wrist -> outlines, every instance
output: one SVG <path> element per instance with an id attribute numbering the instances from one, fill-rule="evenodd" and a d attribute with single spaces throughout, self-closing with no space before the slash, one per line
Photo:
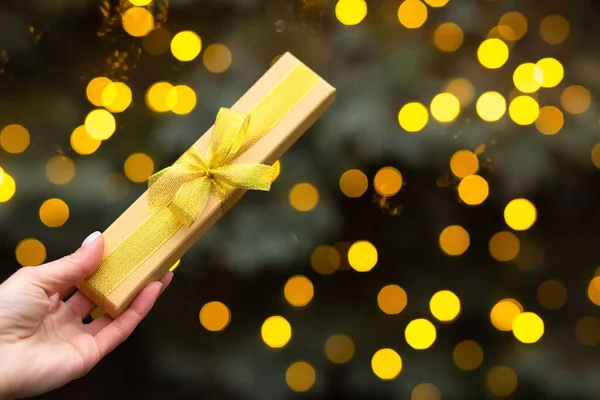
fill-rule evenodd
<path id="1" fill-rule="evenodd" d="M 9 372 L 7 362 L 10 359 L 4 355 L 0 345 L 0 400 L 11 400 L 15 398 L 11 388 Z"/>

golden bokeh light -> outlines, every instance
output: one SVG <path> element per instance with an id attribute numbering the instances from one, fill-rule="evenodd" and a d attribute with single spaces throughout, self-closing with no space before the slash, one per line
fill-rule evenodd
<path id="1" fill-rule="evenodd" d="M 176 261 L 174 265 L 170 267 L 169 271 L 171 271 L 171 272 L 177 269 L 177 268 L 180 264 L 181 263 L 181 259 L 180 259 Z"/>
<path id="2" fill-rule="evenodd" d="M 50 159 L 46 164 L 45 170 L 47 179 L 51 182 L 58 185 L 66 184 L 70 182 L 74 177 L 75 173 L 75 165 L 72 160 L 64 156 L 55 156 Z"/>
<path id="3" fill-rule="evenodd" d="M 579 85 L 574 85 L 568 87 L 564 89 L 561 95 L 561 104 L 565 111 L 571 114 L 577 115 L 583 113 L 590 107 L 591 103 L 591 95 L 589 91 L 584 87 Z"/>
<path id="4" fill-rule="evenodd" d="M 549 310 L 556 310 L 561 308 L 565 303 L 567 299 L 567 289 L 565 285 L 558 280 L 547 280 L 540 284 L 537 290 L 537 299 L 541 306 Z"/>
<path id="5" fill-rule="evenodd" d="M 173 55 L 177 60 L 185 62 L 191 61 L 197 57 L 200 53 L 202 48 L 202 42 L 200 37 L 193 31 L 183 31 L 176 34 L 171 41 L 170 49 Z"/>
<path id="6" fill-rule="evenodd" d="M 224 330 L 229 325 L 231 318 L 231 314 L 229 308 L 221 302 L 217 301 L 212 301 L 205 304 L 201 309 L 199 315 L 200 322 L 205 329 L 215 332 Z"/>
<path id="7" fill-rule="evenodd" d="M 540 34 L 542 38 L 546 43 L 555 45 L 561 43 L 565 41 L 569 35 L 570 31 L 570 25 L 568 21 L 563 16 L 556 14 L 547 16 L 543 19 L 540 25 Z"/>
<path id="8" fill-rule="evenodd" d="M 281 164 L 280 160 L 277 160 L 273 165 L 275 171 L 273 175 L 272 182 L 274 182 L 279 176 L 281 172 Z"/>
<path id="9" fill-rule="evenodd" d="M 69 217 L 69 207 L 63 200 L 56 198 L 45 200 L 41 206 L 39 210 L 39 217 L 43 224 L 49 227 L 54 228 L 59 227 L 65 224 Z"/>
<path id="10" fill-rule="evenodd" d="M 394 315 L 398 314 L 403 311 L 407 304 L 407 294 L 400 286 L 396 285 L 387 285 L 380 290 L 377 297 L 377 302 L 380 309 L 385 313 L 389 315 Z"/>
<path id="11" fill-rule="evenodd" d="M 16 183 L 13 177 L 6 172 L 2 172 L 0 182 L 0 204 L 9 201 L 14 195 L 16 191 Z"/>
<path id="12" fill-rule="evenodd" d="M 335 7 L 335 14 L 337 19 L 343 24 L 349 26 L 357 25 L 366 17 L 367 13 L 367 4 L 365 0 L 338 0 Z"/>
<path id="13" fill-rule="evenodd" d="M 595 167 L 600 169 L 600 142 L 594 145 L 591 151 L 591 158 L 592 162 Z"/>
<path id="14" fill-rule="evenodd" d="M 101 97 L 102 106 L 104 107 L 109 111 L 115 113 L 123 112 L 128 108 L 132 101 L 132 93 L 130 88 L 123 82 L 110 82 L 103 90 Z"/>
<path id="15" fill-rule="evenodd" d="M 314 368 L 308 363 L 301 360 L 290 365 L 286 372 L 286 381 L 290 389 L 296 392 L 306 392 L 314 385 L 316 378 L 316 374 Z"/>
<path id="16" fill-rule="evenodd" d="M 463 42 L 463 32 L 461 28 L 457 25 L 453 23 L 443 23 L 437 27 L 434 33 L 434 42 L 437 48 L 442 51 L 447 52 L 453 52 L 459 49 Z"/>
<path id="17" fill-rule="evenodd" d="M 34 238 L 29 238 L 23 240 L 17 245 L 15 253 L 16 253 L 16 258 L 20 265 L 25 266 L 36 266 L 41 264 L 45 262 L 46 256 L 46 249 L 44 245 L 38 240 Z"/>
<path id="18" fill-rule="evenodd" d="M 339 184 L 342 192 L 347 196 L 351 198 L 357 198 L 363 195 L 366 191 L 368 187 L 368 179 L 366 175 L 361 171 L 357 169 L 353 169 L 347 171 L 341 176 Z"/>
<path id="19" fill-rule="evenodd" d="M 29 146 L 30 142 L 30 135 L 26 128 L 20 125 L 16 124 L 8 125 L 0 132 L 0 144 L 4 150 L 11 154 L 15 154 L 22 153 Z"/>
<path id="20" fill-rule="evenodd" d="M 504 219 L 508 226 L 517 231 L 523 231 L 529 229 L 535 222 L 537 218 L 537 211 L 535 206 L 529 200 L 522 198 L 518 198 L 509 202 L 505 208 L 504 213 Z"/>
<path id="21" fill-rule="evenodd" d="M 524 270 L 531 270 L 538 267 L 543 263 L 545 259 L 545 255 L 543 249 L 537 244 L 531 241 L 521 242 L 521 248 L 518 255 L 514 260 L 514 263 L 520 268 Z"/>
<path id="22" fill-rule="evenodd" d="M 582 345 L 587 346 L 596 346 L 600 344 L 600 318 L 593 316 L 587 316 L 579 319 L 576 325 L 575 330 L 575 334 L 576 338 Z"/>
<path id="23" fill-rule="evenodd" d="M 172 38 L 170 33 L 167 29 L 163 27 L 159 27 L 151 32 L 147 35 L 143 37 L 142 41 L 142 45 L 145 50 L 148 54 L 156 56 L 161 55 L 165 53 L 169 50 L 170 44 Z"/>
<path id="24" fill-rule="evenodd" d="M 166 82 L 158 82 L 149 87 L 146 93 L 146 103 L 149 108 L 153 111 L 158 112 L 166 112 L 171 110 L 168 104 L 168 95 L 173 87 L 170 83 Z"/>
<path id="25" fill-rule="evenodd" d="M 545 88 L 550 88 L 555 87 L 563 80 L 564 76 L 564 67 L 559 61 L 554 58 L 548 57 L 550 58 L 544 58 L 540 60 L 536 63 L 537 67 L 542 71 L 543 80 L 541 86 Z"/>
<path id="26" fill-rule="evenodd" d="M 421 318 L 412 320 L 407 326 L 405 330 L 405 338 L 407 343 L 413 348 L 419 350 L 423 350 L 428 348 L 435 342 L 437 334 L 435 326 L 431 322 L 426 319 Z"/>
<path id="27" fill-rule="evenodd" d="M 468 79 L 462 78 L 455 78 L 448 83 L 445 88 L 445 92 L 452 93 L 459 101 L 461 106 L 464 107 L 468 106 L 472 101 L 474 97 L 475 93 L 475 89 L 472 83 Z"/>
<path id="28" fill-rule="evenodd" d="M 482 120 L 489 122 L 494 122 L 500 120 L 506 112 L 506 100 L 499 92 L 491 91 L 482 94 L 478 99 L 476 103 L 476 109 L 477 113 Z"/>
<path id="29" fill-rule="evenodd" d="M 319 201 L 319 193 L 316 187 L 309 183 L 301 183 L 296 185 L 289 191 L 289 202 L 293 208 L 299 211 L 306 212 L 311 210 L 315 208 Z"/>
<path id="30" fill-rule="evenodd" d="M 280 316 L 273 316 L 266 319 L 261 328 L 261 335 L 264 342 L 271 348 L 282 348 L 290 341 L 292 334 L 292 330 L 291 326 L 287 320 Z"/>
<path id="31" fill-rule="evenodd" d="M 507 231 L 503 231 L 497 233 L 492 236 L 488 244 L 489 251 L 492 257 L 497 260 L 503 262 L 507 262 L 513 260 L 519 254 L 520 248 L 520 240 L 514 233 Z"/>
<path id="32" fill-rule="evenodd" d="M 106 86 L 113 82 L 109 78 L 105 77 L 96 77 L 89 82 L 86 88 L 86 94 L 89 101 L 94 105 L 98 107 L 102 107 L 102 100 L 101 96 Z"/>
<path id="33" fill-rule="evenodd" d="M 400 172 L 396 168 L 390 167 L 384 167 L 379 170 L 376 174 L 374 178 L 374 185 L 375 189 L 380 195 L 385 196 L 393 196 L 401 189 L 403 182 L 403 178 Z"/>
<path id="34" fill-rule="evenodd" d="M 600 276 L 597 276 L 592 279 L 589 284 L 587 293 L 589 300 L 593 303 L 598 306 L 600 306 Z"/>
<path id="35" fill-rule="evenodd" d="M 431 298 L 429 304 L 430 311 L 435 318 L 442 322 L 452 322 L 457 318 L 461 310 L 461 304 L 459 298 L 452 292 L 448 290 L 443 290 L 435 293 Z"/>
<path id="36" fill-rule="evenodd" d="M 489 39 L 493 39 L 493 38 L 502 40 L 507 43 L 511 43 L 517 40 L 517 35 L 515 31 L 509 26 L 505 25 L 496 25 L 488 32 L 487 37 Z"/>
<path id="37" fill-rule="evenodd" d="M 523 63 L 516 68 L 513 74 L 513 83 L 518 90 L 523 93 L 533 93 L 539 90 L 544 80 L 543 72 L 540 67 L 533 63 Z"/>
<path id="38" fill-rule="evenodd" d="M 292 306 L 299 307 L 305 306 L 312 300 L 314 293 L 314 288 L 312 282 L 305 276 L 298 275 L 290 278 L 286 283 L 284 287 L 284 294 L 285 298 Z"/>
<path id="39" fill-rule="evenodd" d="M 501 331 L 508 331 L 512 330 L 513 323 L 516 317 L 523 312 L 523 308 L 518 301 L 508 298 L 510 299 L 504 299 L 495 304 L 490 313 L 490 320 L 495 328 Z"/>
<path id="40" fill-rule="evenodd" d="M 343 334 L 335 334 L 328 338 L 325 344 L 325 353 L 328 360 L 335 364 L 344 364 L 350 361 L 353 356 L 355 351 L 355 347 L 353 342 L 351 338 Z"/>
<path id="41" fill-rule="evenodd" d="M 107 140 L 113 135 L 116 129 L 116 122 L 114 116 L 109 111 L 102 109 L 91 110 L 85 118 L 85 128 L 91 137 L 97 140 Z"/>
<path id="42" fill-rule="evenodd" d="M 143 153 L 134 153 L 127 158 L 124 164 L 124 172 L 128 179 L 134 182 L 145 182 L 154 172 L 154 163 L 152 159 L 147 155 Z"/>
<path id="43" fill-rule="evenodd" d="M 195 108 L 196 104 L 196 95 L 194 91 L 189 86 L 185 85 L 178 85 L 170 88 L 167 94 L 167 107 L 174 113 L 180 115 L 184 115 L 189 113 Z"/>
<path id="44" fill-rule="evenodd" d="M 341 256 L 337 249 L 333 246 L 323 245 L 315 248 L 311 255 L 311 265 L 316 272 L 322 275 L 330 275 L 334 273 L 340 266 L 341 262 Z"/>
<path id="45" fill-rule="evenodd" d="M 373 371 L 376 376 L 383 380 L 390 380 L 396 378 L 401 373 L 402 367 L 402 360 L 399 354 L 391 348 L 385 348 L 377 351 L 373 356 L 371 360 L 371 366 Z"/>
<path id="46" fill-rule="evenodd" d="M 232 53 L 226 45 L 222 44 L 212 44 L 206 48 L 203 54 L 203 63 L 206 68 L 213 73 L 222 73 L 226 71 L 230 66 L 232 62 Z"/>
<path id="47" fill-rule="evenodd" d="M 135 7 L 135 6 L 126 10 L 122 17 L 122 24 L 125 31 L 130 35 L 136 37 L 142 37 L 150 33 L 154 27 L 154 18 L 151 12 L 142 7 Z"/>
<path id="48" fill-rule="evenodd" d="M 353 243 L 348 251 L 348 260 L 351 267 L 358 272 L 367 272 L 374 268 L 378 260 L 378 255 L 377 250 L 374 245 L 367 241 L 364 240 Z"/>
<path id="49" fill-rule="evenodd" d="M 478 368 L 482 364 L 484 355 L 482 347 L 476 342 L 472 340 L 464 340 L 456 345 L 453 351 L 453 361 L 458 368 L 464 371 L 472 371 Z"/>
<path id="50" fill-rule="evenodd" d="M 519 40 L 526 34 L 528 27 L 528 23 L 526 17 L 521 13 L 516 11 L 512 11 L 505 14 L 499 19 L 498 25 L 510 27 L 515 34 L 515 40 Z"/>
<path id="51" fill-rule="evenodd" d="M 512 328 L 514 336 L 520 341 L 527 344 L 535 343 L 544 335 L 544 324 L 542 319 L 536 314 L 532 312 L 525 312 L 520 314 L 513 320 Z"/>
<path id="52" fill-rule="evenodd" d="M 430 6 L 436 8 L 445 6 L 449 1 L 450 0 L 425 0 L 426 3 Z"/>
<path id="53" fill-rule="evenodd" d="M 478 47 L 477 54 L 478 60 L 485 68 L 492 69 L 497 69 L 503 66 L 509 58 L 509 49 L 505 42 L 496 38 L 490 38 L 492 39 L 487 39 Z"/>
<path id="54" fill-rule="evenodd" d="M 458 189 L 458 193 L 461 200 L 468 205 L 480 205 L 485 201 L 489 194 L 489 186 L 486 180 L 482 177 L 478 175 L 468 175 L 459 184 Z"/>
<path id="55" fill-rule="evenodd" d="M 411 29 L 416 29 L 420 27 L 424 24 L 427 19 L 428 15 L 428 11 L 426 6 L 419 0 L 404 0 L 401 4 L 398 9 L 398 18 L 401 24 L 405 27 Z"/>
<path id="56" fill-rule="evenodd" d="M 452 122 L 459 115 L 460 111 L 460 103 L 457 97 L 450 93 L 445 92 L 437 95 L 432 99 L 430 106 L 431 114 L 433 118 L 440 122 L 445 123 Z"/>
<path id="57" fill-rule="evenodd" d="M 411 397 L 410 400 L 441 400 L 441 394 L 438 388 L 434 385 L 430 383 L 421 383 L 415 387 L 411 393 Z"/>
<path id="58" fill-rule="evenodd" d="M 539 115 L 535 122 L 535 125 L 539 132 L 545 135 L 554 135 L 560 131 L 564 124 L 564 118 L 563 114 L 557 107 L 551 106 L 545 106 L 540 109 Z"/>
<path id="59" fill-rule="evenodd" d="M 460 178 L 464 178 L 470 175 L 477 173 L 479 169 L 479 162 L 477 156 L 472 152 L 468 150 L 458 150 L 451 158 L 450 163 L 450 167 L 452 172 L 456 177 Z"/>
<path id="60" fill-rule="evenodd" d="M 101 141 L 92 137 L 87 131 L 84 125 L 75 128 L 70 137 L 70 144 L 74 151 L 81 155 L 88 155 L 93 153 L 100 147 Z"/>
<path id="61" fill-rule="evenodd" d="M 144 6 L 148 5 L 153 1 L 151 0 L 129 0 L 130 3 L 135 6 Z"/>
<path id="62" fill-rule="evenodd" d="M 518 380 L 516 373 L 508 366 L 496 366 L 489 371 L 486 377 L 486 385 L 488 389 L 494 396 L 501 397 L 506 397 L 511 395 L 517 388 Z"/>
<path id="63" fill-rule="evenodd" d="M 401 127 L 408 132 L 417 132 L 423 129 L 426 125 L 428 121 L 429 117 L 427 108 L 423 104 L 416 102 L 412 102 L 404 105 L 399 112 L 398 116 L 398 120 Z M 411 1 L 413 0 L 406 0 Z"/>
<path id="64" fill-rule="evenodd" d="M 445 228 L 441 233 L 439 239 L 439 244 L 441 248 L 447 255 L 454 256 L 458 256 L 464 253 L 468 248 L 470 244 L 470 238 L 468 232 L 462 227 L 458 225 L 453 225 Z"/>
<path id="65" fill-rule="evenodd" d="M 539 105 L 535 99 L 529 96 L 524 95 L 515 97 L 511 102 L 509 106 L 509 113 L 510 117 L 516 124 L 521 125 L 529 125 L 534 123 L 538 117 L 540 112 Z"/>

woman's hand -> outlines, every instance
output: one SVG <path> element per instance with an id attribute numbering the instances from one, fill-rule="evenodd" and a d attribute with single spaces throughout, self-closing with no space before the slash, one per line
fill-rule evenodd
<path id="1" fill-rule="evenodd" d="M 129 308 L 115 320 L 105 315 L 86 325 L 82 321 L 96 306 L 79 291 L 66 301 L 60 300 L 75 290 L 74 285 L 82 281 L 97 268 L 102 258 L 104 241 L 100 233 L 93 233 L 76 252 L 59 260 L 35 267 L 24 267 L 0 285 L 0 399 L 31 396 L 52 390 L 86 374 L 106 355 L 120 344 L 124 342 L 150 310 L 158 297 L 171 281 L 173 275 L 170 271 L 158 282 L 151 283 L 144 288 Z"/>

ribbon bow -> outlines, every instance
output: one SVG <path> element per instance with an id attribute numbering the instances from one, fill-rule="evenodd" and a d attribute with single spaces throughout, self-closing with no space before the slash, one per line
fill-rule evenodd
<path id="1" fill-rule="evenodd" d="M 276 170 L 273 166 L 251 163 L 232 163 L 238 155 L 242 153 L 250 143 L 251 138 L 248 137 L 249 115 L 221 107 L 217 117 L 206 153 L 204 157 L 194 145 L 174 164 L 149 177 L 148 201 L 151 209 L 156 210 L 167 207 L 183 225 L 190 226 L 203 211 L 211 194 L 215 196 L 222 204 L 238 190 L 269 190 Z"/>

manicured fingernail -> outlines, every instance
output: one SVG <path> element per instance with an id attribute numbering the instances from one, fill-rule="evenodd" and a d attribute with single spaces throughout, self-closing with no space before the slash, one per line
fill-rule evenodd
<path id="1" fill-rule="evenodd" d="M 89 235 L 82 243 L 81 247 L 87 246 L 88 245 L 95 241 L 101 234 L 99 231 L 96 231 Z"/>
<path id="2" fill-rule="evenodd" d="M 157 282 L 161 288 L 163 287 L 163 283 L 161 281 L 157 281 Z"/>

